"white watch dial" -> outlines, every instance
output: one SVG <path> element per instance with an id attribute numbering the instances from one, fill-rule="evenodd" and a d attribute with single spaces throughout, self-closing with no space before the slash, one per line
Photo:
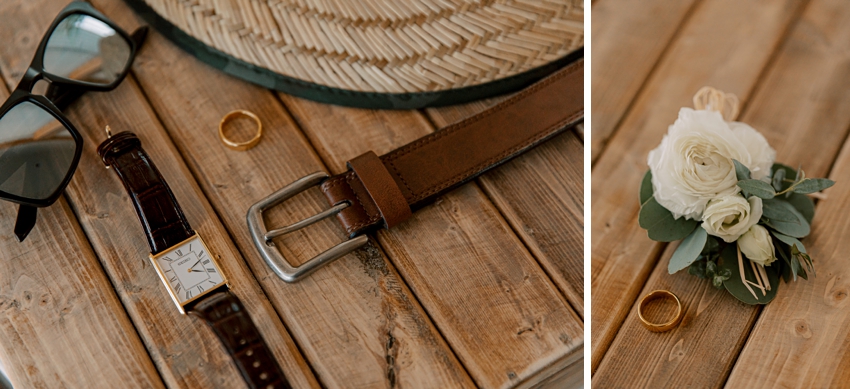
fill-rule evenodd
<path id="1" fill-rule="evenodd" d="M 160 274 L 166 284 L 171 289 L 171 293 L 180 306 L 225 283 L 225 279 L 201 238 L 197 234 L 191 238 L 169 249 L 156 255 L 153 259 L 158 266 Z"/>

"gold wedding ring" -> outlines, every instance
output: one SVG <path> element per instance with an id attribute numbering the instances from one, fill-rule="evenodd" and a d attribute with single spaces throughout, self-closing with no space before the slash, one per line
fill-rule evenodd
<path id="1" fill-rule="evenodd" d="M 655 332 L 666 332 L 676 327 L 681 321 L 684 315 L 684 313 L 681 302 L 676 295 L 669 291 L 665 290 L 656 290 L 651 292 L 642 298 L 639 304 L 638 311 L 639 317 L 644 326 L 650 331 Z M 643 310 L 650 301 L 669 298 L 674 300 L 677 305 L 677 309 L 675 317 L 671 320 L 663 324 L 652 323 L 643 317 Z"/>
<path id="2" fill-rule="evenodd" d="M 232 111 L 225 115 L 221 120 L 219 126 L 219 136 L 221 140 L 228 148 L 239 151 L 244 151 L 256 146 L 259 142 L 262 135 L 262 124 L 257 115 L 249 111 L 240 109 Z M 231 121 L 240 116 L 244 116 L 253 119 L 257 126 L 257 132 L 253 138 L 244 142 L 235 142 L 227 138 L 224 133 L 224 126 Z"/>

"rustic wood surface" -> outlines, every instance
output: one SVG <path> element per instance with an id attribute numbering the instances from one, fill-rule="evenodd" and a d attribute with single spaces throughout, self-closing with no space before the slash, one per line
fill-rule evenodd
<path id="1" fill-rule="evenodd" d="M 595 179 L 593 217 L 593 302 L 613 297 L 610 285 L 625 281 L 626 287 L 619 287 L 620 298 L 634 287 L 640 292 L 628 295 L 620 305 L 628 311 L 625 319 L 593 317 L 594 386 L 604 387 L 833 387 L 847 384 L 847 343 L 834 340 L 847 338 L 846 283 L 842 279 L 846 262 L 841 254 L 847 224 L 839 209 L 848 195 L 846 183 L 827 191 L 827 200 L 820 202 L 812 236 L 804 241 L 817 262 L 818 277 L 781 286 L 776 299 L 764 309 L 742 304 L 724 291 L 717 291 L 706 282 L 684 273 L 668 275 L 666 265 L 677 244 L 664 246 L 650 241 L 636 223 L 637 202 L 634 197 L 648 150 L 656 146 L 680 106 L 691 106 L 689 95 L 704 84 L 735 92 L 741 99 L 744 110 L 739 119 L 761 131 L 776 150 L 780 162 L 796 166 L 802 163 L 808 175 L 842 180 L 842 159 L 847 159 L 847 135 L 850 128 L 850 101 L 846 39 L 850 12 L 842 1 L 814 0 L 808 3 L 792 2 L 767 4 L 707 2 L 699 3 L 639 95 L 628 115 L 602 152 L 593 173 L 596 178 L 608 159 L 622 159 L 624 150 L 618 139 L 648 138 L 646 148 L 637 149 L 640 172 L 630 172 L 631 196 L 614 179 Z M 638 322 L 635 310 L 637 297 L 655 289 L 668 289 L 679 295 L 686 307 L 685 319 L 678 328 L 663 334 L 648 333 Z M 625 242 L 614 257 L 596 234 L 602 227 L 621 231 L 606 238 Z M 728 21 L 734 15 L 751 21 L 740 30 L 716 23 L 720 20 Z M 646 281 L 634 273 L 634 266 L 648 266 L 654 269 Z M 696 45 L 689 55 L 677 56 L 678 46 Z M 675 105 L 665 119 L 657 106 Z M 630 269 L 623 267 L 627 258 L 639 262 Z M 712 63 L 715 49 L 724 59 Z M 674 83 L 692 90 L 671 89 Z M 610 259 L 620 257 L 620 266 Z"/>
<path id="2" fill-rule="evenodd" d="M 476 185 L 470 184 L 440 198 L 435 203 L 420 210 L 408 221 L 391 230 L 378 232 L 378 240 L 478 384 L 485 387 L 506 387 L 534 378 L 539 364 L 557 363 L 573 354 L 582 343 L 583 331 L 569 306 L 563 301 L 550 281 L 494 207 Z M 419 112 L 371 111 L 333 106 L 282 95 L 280 96 L 334 174 L 345 171 L 345 162 L 370 149 L 381 155 L 435 130 Z M 480 354 L 482 348 L 492 351 Z M 361 130 L 352 132 L 352 126 Z"/>
<path id="3" fill-rule="evenodd" d="M 105 137 L 104 126 L 135 132 L 170 184 L 194 228 L 203 235 L 280 364 L 295 387 L 368 388 L 417 387 L 449 388 L 574 387 L 582 386 L 583 341 L 581 255 L 583 225 L 581 139 L 571 132 L 442 198 L 393 231 L 379 233 L 368 246 L 337 261 L 297 284 L 285 284 L 270 271 L 254 248 L 244 221 L 248 206 L 299 177 L 320 170 L 341 172 L 347 159 L 371 149 L 380 154 L 484 108 L 455 107 L 454 116 L 442 118 L 436 111 L 371 111 L 329 106 L 274 93 L 214 71 L 151 31 L 126 80 L 113 92 L 87 94 L 65 111 L 85 137 L 83 157 L 63 200 L 41 212 L 37 227 L 22 245 L 11 234 L 16 206 L 2 203 L 0 299 L 0 360 L 15 387 L 97 387 L 117 382 L 145 387 L 241 387 L 245 385 L 214 335 L 198 318 L 179 315 L 147 259 L 147 247 L 131 205 L 114 173 L 105 169 L 93 150 Z M 0 52 L 4 97 L 20 78 L 48 24 L 65 4 L 64 0 L 18 1 L 0 3 L 0 36 L 9 37 Z M 265 130 L 261 144 L 246 153 L 226 149 L 217 138 L 217 123 L 227 111 L 246 108 L 261 116 Z M 295 264 L 346 238 L 333 219 L 276 240 L 284 255 Z M 324 197 L 314 188 L 266 214 L 268 225 L 285 225 L 326 208 Z M 129 32 L 142 23 L 121 1 L 93 0 L 93 5 Z M 522 177 L 532 167 L 538 176 Z"/>
<path id="4" fill-rule="evenodd" d="M 569 185 L 582 179 L 584 166 L 583 159 L 583 145 L 579 133 L 565 133 L 518 158 L 514 163 L 508 164 L 484 175 L 478 180 L 482 188 L 505 216 L 513 229 L 528 247 L 579 315 L 583 317 L 584 295 L 583 274 L 584 264 L 583 219 L 583 186 Z M 486 101 L 444 108 L 433 108 L 426 110 L 429 117 L 436 127 L 443 127 L 458 120 L 476 114 L 501 100 L 491 99 Z"/>

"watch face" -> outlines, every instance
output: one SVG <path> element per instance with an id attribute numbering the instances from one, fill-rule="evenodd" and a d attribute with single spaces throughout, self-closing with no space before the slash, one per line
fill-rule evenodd
<path id="1" fill-rule="evenodd" d="M 160 276 L 169 289 L 176 303 L 181 307 L 187 303 L 222 285 L 226 282 L 217 265 L 198 234 L 177 245 L 152 257 L 158 268 Z"/>

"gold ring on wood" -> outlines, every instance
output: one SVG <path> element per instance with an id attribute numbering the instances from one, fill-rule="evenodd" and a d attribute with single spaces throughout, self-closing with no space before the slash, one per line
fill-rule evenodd
<path id="1" fill-rule="evenodd" d="M 258 116 L 250 111 L 238 109 L 230 112 L 221 119 L 219 126 L 219 136 L 221 140 L 228 148 L 239 151 L 244 151 L 254 147 L 258 144 L 262 135 L 262 124 Z M 253 138 L 244 142 L 235 142 L 227 138 L 224 133 L 224 127 L 227 123 L 240 116 L 245 116 L 253 119 L 257 126 L 257 132 Z"/>
<path id="2" fill-rule="evenodd" d="M 656 290 L 651 292 L 642 298 L 639 304 L 638 311 L 639 318 L 644 326 L 650 331 L 655 332 L 666 332 L 678 326 L 684 315 L 682 305 L 678 297 L 672 292 L 665 290 Z M 675 317 L 669 321 L 661 324 L 649 322 L 643 315 L 643 311 L 648 302 L 659 299 L 664 299 L 667 298 L 673 299 L 677 305 L 677 311 Z"/>

